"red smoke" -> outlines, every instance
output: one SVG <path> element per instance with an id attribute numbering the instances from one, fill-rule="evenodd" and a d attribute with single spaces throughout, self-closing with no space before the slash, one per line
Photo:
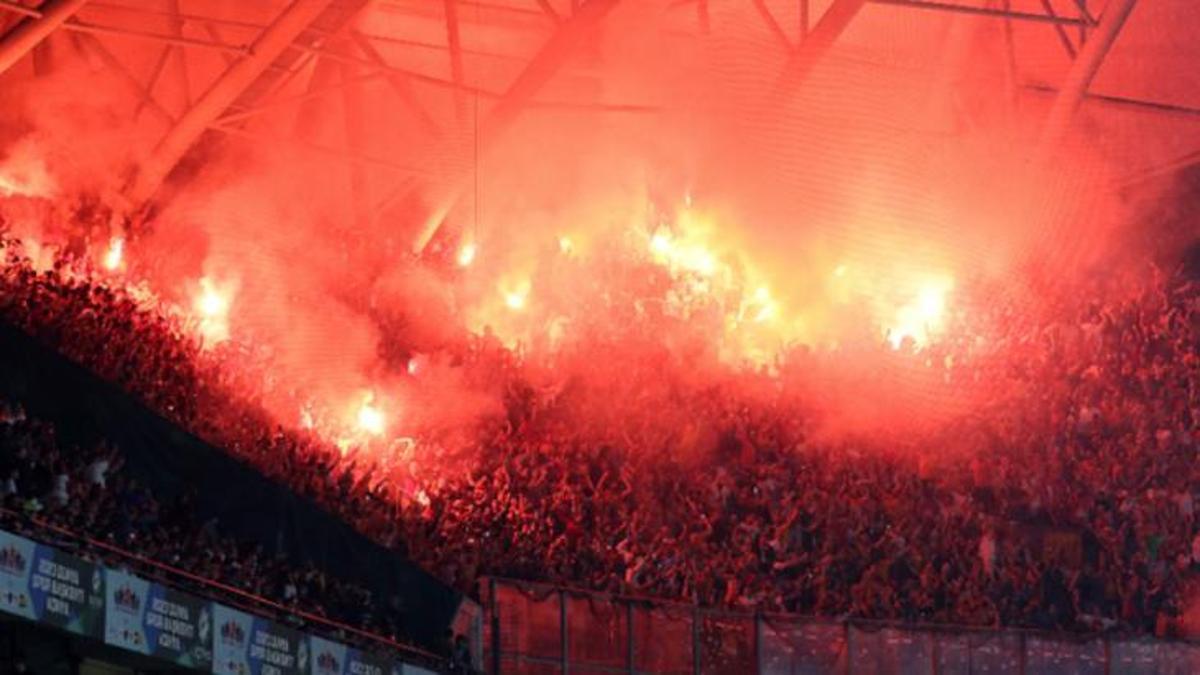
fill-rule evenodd
<path id="1" fill-rule="evenodd" d="M 588 424 L 648 423 L 674 429 L 704 426 L 673 406 L 673 388 L 696 390 L 762 369 L 787 393 L 825 410 L 831 429 L 864 432 L 941 423 L 998 391 L 987 378 L 948 384 L 931 367 L 939 340 L 976 340 L 975 353 L 988 353 L 988 308 L 1002 301 L 1042 312 L 1023 275 L 1029 263 L 1049 265 L 1063 281 L 1111 252 L 1109 234 L 1130 218 L 1112 186 L 1126 168 L 1123 144 L 1087 142 L 1112 118 L 1085 108 L 1077 135 L 1047 164 L 1032 164 L 1047 98 L 1010 81 L 1015 77 L 1058 81 L 1065 67 L 1053 32 L 1019 30 L 1021 73 L 1010 71 L 1002 23 L 870 6 L 797 91 L 783 99 L 771 95 L 786 56 L 749 3 L 713 3 L 707 33 L 697 29 L 692 11 L 664 2 L 624 3 L 502 136 L 478 138 L 493 102 L 539 46 L 545 22 L 500 19 L 485 9 L 463 7 L 464 78 L 483 94 L 446 91 L 445 54 L 401 45 L 444 40 L 441 17 L 379 9 L 358 23 L 397 70 L 436 75 L 405 80 L 423 113 L 397 92 L 397 83 L 359 66 L 317 59 L 281 94 L 298 102 L 263 109 L 230 136 L 210 132 L 194 161 L 158 194 L 150 219 L 128 232 L 104 218 L 87 232 L 89 256 L 118 283 L 145 283 L 157 299 L 189 314 L 206 345 L 231 341 L 258 349 L 268 376 L 253 393 L 286 425 L 319 425 L 345 444 L 459 429 L 501 416 L 504 394 L 495 382 L 481 380 L 451 354 L 486 335 L 524 357 L 523 377 L 542 390 L 576 387 Z M 168 125 L 87 47 L 56 34 L 49 74 L 6 73 L 0 205 L 13 231 L 40 245 L 69 240 L 74 200 L 93 195 L 120 214 L 129 207 L 111 196 Z M 138 74 L 152 71 L 159 53 L 119 41 L 110 47 Z M 166 76 L 157 92 L 167 115 L 185 108 L 192 95 Z M 210 53 L 189 61 L 194 88 L 220 75 L 223 60 Z M 1128 134 L 1175 134 L 1168 124 L 1121 118 Z M 440 231 L 418 256 L 412 250 L 422 225 L 444 213 Z M 270 18 L 229 2 L 209 9 L 262 25 Z M 305 87 L 358 78 L 341 93 L 304 98 Z M 1137 78 L 1113 68 L 1097 86 L 1121 89 Z M 1129 27 L 1135 43 L 1162 14 L 1148 11 Z M 349 146 L 372 161 L 347 162 L 322 149 Z M 780 365 L 798 347 L 812 352 L 803 369 Z M 89 18 L 134 24 L 139 19 L 95 8 Z M 773 386 L 750 380 L 747 396 L 776 396 Z M 777 3 L 780 20 L 795 26 L 794 4 Z M 225 41 L 246 40 L 252 29 L 225 27 Z"/>

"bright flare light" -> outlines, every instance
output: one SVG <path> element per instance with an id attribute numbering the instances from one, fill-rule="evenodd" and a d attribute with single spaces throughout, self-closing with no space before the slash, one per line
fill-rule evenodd
<path id="1" fill-rule="evenodd" d="M 909 302 L 899 308 L 892 326 L 887 329 L 887 338 L 893 349 L 899 349 L 906 338 L 911 339 L 918 349 L 925 346 L 944 326 L 949 293 L 953 288 L 953 281 L 949 278 L 941 278 L 927 281 L 918 288 L 915 297 Z"/>
<path id="2" fill-rule="evenodd" d="M 506 306 L 513 310 L 520 310 L 525 307 L 527 299 L 527 294 L 515 291 L 505 292 L 504 297 Z"/>
<path id="3" fill-rule="evenodd" d="M 373 396 L 369 395 L 359 409 L 357 416 L 357 423 L 359 428 L 366 433 L 377 436 L 382 435 L 385 429 L 385 421 L 382 411 L 372 404 Z"/>
<path id="4" fill-rule="evenodd" d="M 229 335 L 227 315 L 230 303 L 228 293 L 219 289 L 212 279 L 206 276 L 199 280 L 200 291 L 193 302 L 194 308 L 200 319 L 199 329 L 206 345 L 216 344 L 227 339 Z"/>
<path id="5" fill-rule="evenodd" d="M 697 243 L 676 241 L 664 230 L 660 229 L 650 238 L 650 250 L 659 264 L 664 265 L 673 270 L 682 270 L 699 274 L 706 277 L 714 275 L 717 270 L 718 264 L 716 256 L 704 246 Z"/>
<path id="6" fill-rule="evenodd" d="M 114 237 L 111 241 L 108 249 L 105 254 L 103 261 L 104 268 L 110 271 L 115 271 L 121 266 L 123 259 L 123 254 L 124 242 L 122 237 Z"/>
<path id="7" fill-rule="evenodd" d="M 502 286 L 500 290 L 505 304 L 510 310 L 517 311 L 524 309 L 527 305 L 531 286 L 530 281 L 522 281 L 510 286 Z"/>
<path id="8" fill-rule="evenodd" d="M 204 317 L 209 318 L 215 318 L 224 314 L 227 308 L 227 300 L 221 296 L 213 286 L 211 281 L 206 277 L 201 280 L 201 293 L 197 300 L 197 308 Z"/>
<path id="9" fill-rule="evenodd" d="M 477 246 L 473 242 L 469 242 L 462 245 L 458 252 L 457 259 L 458 266 L 467 267 L 471 265 L 475 259 L 477 252 Z"/>

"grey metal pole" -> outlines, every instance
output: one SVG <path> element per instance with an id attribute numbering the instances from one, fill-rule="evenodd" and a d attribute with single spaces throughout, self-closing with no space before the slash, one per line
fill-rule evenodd
<path id="1" fill-rule="evenodd" d="M 0 42 L 0 74 L 6 71 L 76 13 L 88 0 L 50 0 L 40 8 L 40 17 L 30 17 L 23 20 Z"/>

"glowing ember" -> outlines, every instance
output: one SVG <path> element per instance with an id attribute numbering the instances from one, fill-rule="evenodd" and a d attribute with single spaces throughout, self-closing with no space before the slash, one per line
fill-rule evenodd
<path id="1" fill-rule="evenodd" d="M 368 395 L 367 399 L 363 402 L 358 411 L 357 418 L 357 423 L 360 430 L 372 435 L 382 435 L 385 429 L 385 420 L 382 411 L 372 403 L 373 396 Z"/>
<path id="2" fill-rule="evenodd" d="M 477 251 L 477 246 L 473 243 L 469 242 L 462 245 L 458 252 L 457 259 L 458 266 L 467 267 L 472 264 L 476 257 Z"/>
<path id="3" fill-rule="evenodd" d="M 108 249 L 105 254 L 103 261 L 104 268 L 111 271 L 117 270 L 121 265 L 123 261 L 123 254 L 124 242 L 122 237 L 114 237 L 111 241 Z"/>
<path id="4" fill-rule="evenodd" d="M 573 252 L 573 242 L 568 236 L 560 236 L 558 240 L 559 248 L 560 252 L 567 256 Z"/>

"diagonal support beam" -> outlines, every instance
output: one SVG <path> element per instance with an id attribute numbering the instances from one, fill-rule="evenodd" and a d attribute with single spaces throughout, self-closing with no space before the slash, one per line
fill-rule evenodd
<path id="1" fill-rule="evenodd" d="M 1137 0 L 1111 0 L 1105 7 L 1094 32 L 1089 37 L 1069 70 L 1059 93 L 1048 115 L 1041 142 L 1043 152 L 1048 150 L 1061 140 L 1090 85 L 1136 4 Z"/>
<path id="2" fill-rule="evenodd" d="M 464 71 L 460 30 L 457 7 L 458 0 L 444 0 L 444 11 L 449 52 L 451 76 L 456 86 L 454 94 L 456 117 L 456 121 L 461 125 L 465 118 L 465 101 L 463 97 Z"/>
<path id="3" fill-rule="evenodd" d="M 792 52 L 774 86 L 771 99 L 776 102 L 790 95 L 807 77 L 813 68 L 821 59 L 851 22 L 866 3 L 866 0 L 834 0 L 817 23 L 808 33 L 800 46 Z"/>
<path id="4" fill-rule="evenodd" d="M 165 135 L 138 169 L 124 190 L 124 194 L 134 206 L 140 206 L 152 196 L 166 176 L 211 123 L 217 119 L 248 85 L 256 79 L 329 4 L 332 0 L 295 0 L 261 34 L 251 47 L 250 53 L 234 62 Z"/>
<path id="5" fill-rule="evenodd" d="M 616 6 L 619 0 L 590 0 L 569 18 L 559 23 L 554 33 L 512 83 L 481 122 L 477 132 L 478 162 L 508 129 L 541 88 L 548 82 L 575 51 L 581 42 Z M 455 205 L 469 179 L 469 173 L 460 170 L 448 178 L 447 183 L 434 191 L 434 211 L 421 227 L 413 243 L 413 252 L 420 253 L 436 233 L 445 217 Z"/>
<path id="6" fill-rule="evenodd" d="M 766 0 L 752 0 L 755 7 L 769 30 L 785 51 L 789 51 L 793 49 L 791 42 L 787 35 L 766 4 Z"/>
<path id="7" fill-rule="evenodd" d="M 50 35 L 53 31 L 64 23 L 86 4 L 87 0 L 49 0 L 40 7 L 40 17 L 29 17 L 22 21 L 9 32 L 0 44 L 0 74 L 6 71 Z"/>
<path id="8" fill-rule="evenodd" d="M 386 80 L 396 94 L 407 107 L 414 113 L 424 129 L 430 134 L 436 137 L 441 137 L 442 131 L 438 123 L 430 114 L 418 98 L 407 75 L 395 70 L 387 70 L 387 64 L 380 53 L 366 37 L 356 31 L 351 31 L 351 38 L 360 51 L 376 66 L 383 70 Z"/>

